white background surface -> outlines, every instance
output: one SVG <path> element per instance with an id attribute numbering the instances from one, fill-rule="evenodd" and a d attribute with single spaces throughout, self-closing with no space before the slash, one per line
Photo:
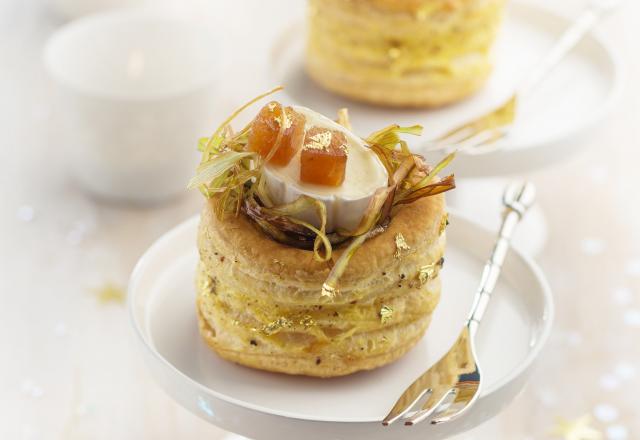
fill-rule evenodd
<path id="1" fill-rule="evenodd" d="M 62 23 L 42 0 L 1 0 L 0 11 L 0 439 L 134 439 L 221 438 L 222 432 L 183 410 L 162 393 L 149 378 L 135 350 L 123 303 L 100 304 L 94 290 L 109 282 L 124 287 L 133 264 L 146 247 L 165 230 L 198 210 L 201 201 L 197 193 L 155 208 L 131 208 L 99 202 L 86 195 L 66 174 L 64 149 L 56 140 L 55 109 L 51 107 L 49 86 L 40 63 L 40 50 L 48 35 Z M 618 107 L 589 142 L 589 151 L 553 168 L 527 176 L 537 184 L 550 227 L 550 241 L 539 258 L 555 291 L 558 307 L 557 326 L 533 383 L 504 413 L 461 439 L 547 439 L 557 416 L 572 418 L 591 413 L 596 427 L 612 439 L 640 439 L 640 414 L 633 390 L 640 389 L 640 208 L 638 163 L 640 102 L 640 58 L 638 54 L 640 3 L 630 0 L 625 9 L 602 25 L 603 32 L 617 44 L 628 66 L 626 91 Z M 267 19 L 268 13 L 249 13 L 257 4 L 275 14 L 287 14 L 299 1 L 243 2 L 248 12 L 221 20 L 222 1 L 209 5 L 203 0 L 188 6 L 197 9 L 203 24 L 218 28 L 227 50 L 216 55 L 227 78 L 219 98 L 220 116 L 245 99 L 262 91 L 254 79 L 262 73 L 251 68 L 266 50 L 260 44 L 271 37 L 252 33 L 253 23 Z M 236 37 L 257 41 L 253 53 L 234 53 L 235 61 L 230 60 Z M 569 12 L 576 11 L 581 1 L 544 2 Z"/>

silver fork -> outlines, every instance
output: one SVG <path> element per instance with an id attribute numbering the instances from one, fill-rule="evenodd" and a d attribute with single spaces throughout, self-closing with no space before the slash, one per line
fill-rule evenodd
<path id="1" fill-rule="evenodd" d="M 513 95 L 497 108 L 473 120 L 451 130 L 428 143 L 427 151 L 434 151 L 443 150 L 448 153 L 455 150 L 474 155 L 484 154 L 493 151 L 498 148 L 496 141 L 506 136 L 515 119 L 516 112 L 519 101 L 532 92 L 582 39 L 591 28 L 608 12 L 614 9 L 623 0 L 591 0 L 587 7 L 561 36 L 552 48 L 526 77 L 522 84 Z"/>
<path id="2" fill-rule="evenodd" d="M 458 417 L 470 408 L 478 398 L 482 387 L 481 372 L 476 353 L 475 338 L 480 322 L 485 312 L 501 271 L 502 266 L 508 251 L 511 238 L 516 226 L 535 199 L 535 187 L 530 183 L 513 183 L 507 187 L 503 195 L 504 214 L 497 239 L 490 257 L 485 265 L 479 286 L 474 298 L 470 314 L 458 338 L 449 351 L 435 364 L 408 387 L 382 422 L 386 426 L 400 419 L 404 420 L 406 425 L 414 425 L 431 417 L 431 424 L 440 424 Z"/>

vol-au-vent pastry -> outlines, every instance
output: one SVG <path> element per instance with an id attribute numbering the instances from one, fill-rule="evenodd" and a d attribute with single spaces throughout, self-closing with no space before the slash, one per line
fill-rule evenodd
<path id="1" fill-rule="evenodd" d="M 469 96 L 484 84 L 491 71 L 490 52 L 500 25 L 505 0 L 309 0 L 306 65 L 309 75 L 319 84 L 329 90 L 354 99 L 381 105 L 411 107 L 432 107 L 445 105 Z"/>
<path id="2" fill-rule="evenodd" d="M 422 128 L 391 125 L 363 139 L 350 132 L 346 111 L 341 112 L 337 122 L 304 107 L 286 106 L 274 101 L 267 103 L 245 128 L 234 132 L 228 119 L 211 137 L 200 140 L 202 161 L 189 186 L 199 188 L 206 198 L 198 234 L 200 261 L 197 271 L 197 310 L 200 333 L 208 345 L 223 358 L 249 367 L 283 373 L 324 377 L 339 376 L 383 366 L 401 357 L 423 336 L 441 294 L 439 271 L 444 262 L 447 217 L 443 192 L 455 187 L 453 176 L 441 178 L 437 175 L 453 157 L 448 157 L 432 168 L 421 157 L 410 152 L 401 134 L 419 134 Z"/>

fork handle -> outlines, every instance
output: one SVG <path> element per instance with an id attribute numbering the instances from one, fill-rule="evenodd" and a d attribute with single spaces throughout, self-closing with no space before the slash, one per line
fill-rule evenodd
<path id="1" fill-rule="evenodd" d="M 595 25 L 605 13 L 612 9 L 618 2 L 609 0 L 609 3 L 596 1 L 591 3 L 579 16 L 568 29 L 567 28 L 551 49 L 536 66 L 533 70 L 527 77 L 517 92 L 518 97 L 525 96 L 534 90 L 547 76 L 583 38 Z"/>
<path id="2" fill-rule="evenodd" d="M 517 225 L 527 210 L 533 203 L 535 196 L 535 189 L 532 184 L 527 183 L 523 185 L 513 185 L 506 190 L 503 199 L 505 209 L 497 239 L 490 257 L 486 262 L 478 289 L 475 295 L 472 308 L 466 324 L 471 334 L 474 335 L 484 315 L 501 272 L 502 267 L 509 249 L 512 236 Z M 512 191 L 517 191 L 516 195 Z"/>

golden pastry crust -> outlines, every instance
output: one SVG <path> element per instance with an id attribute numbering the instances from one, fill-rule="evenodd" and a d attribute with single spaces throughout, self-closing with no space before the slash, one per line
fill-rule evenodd
<path id="1" fill-rule="evenodd" d="M 440 296 L 439 269 L 444 251 L 446 218 L 444 197 L 439 195 L 402 206 L 395 210 L 387 230 L 366 242 L 354 255 L 339 283 L 339 293 L 333 298 L 321 296 L 321 286 L 329 272 L 327 265 L 313 260 L 311 251 L 297 249 L 274 241 L 256 228 L 247 217 L 229 215 L 220 220 L 214 213 L 212 202 L 208 202 L 203 209 L 198 239 L 201 261 L 197 277 L 200 331 L 209 346 L 226 359 L 251 367 L 277 372 L 324 377 L 337 376 L 382 366 L 399 358 L 417 342 L 427 328 Z M 396 240 L 400 234 L 408 245 L 399 250 Z M 334 249 L 334 260 L 344 250 Z"/>
<path id="2" fill-rule="evenodd" d="M 330 66 L 317 59 L 307 58 L 306 63 L 308 73 L 311 78 L 326 89 L 334 93 L 359 101 L 371 104 L 402 108 L 436 108 L 459 101 L 471 95 L 483 86 L 491 72 L 491 65 L 483 60 L 468 75 L 443 81 L 435 74 L 432 79 L 427 76 L 417 78 L 413 81 L 406 78 L 391 79 L 382 81 L 360 79 L 341 75 L 332 70 Z"/>
<path id="3" fill-rule="evenodd" d="M 420 322 L 413 324 L 411 329 L 398 329 L 395 333 L 409 330 L 410 335 L 405 334 L 401 340 L 384 352 L 368 356 L 352 357 L 338 356 L 306 355 L 297 356 L 280 353 L 265 353 L 265 351 L 255 352 L 249 349 L 241 350 L 229 349 L 219 338 L 203 315 L 198 304 L 197 313 L 200 333 L 208 346 L 224 359 L 248 367 L 272 372 L 326 378 L 343 376 L 359 371 L 370 370 L 391 363 L 400 358 L 410 350 L 422 337 L 431 320 L 431 315 L 426 316 Z"/>
<path id="4" fill-rule="evenodd" d="M 236 263 L 256 273 L 256 278 L 265 278 L 279 279 L 304 286 L 319 286 L 328 276 L 330 268 L 327 264 L 315 261 L 311 252 L 276 242 L 253 225 L 252 221 L 243 215 L 227 215 L 222 219 L 217 218 L 213 208 L 213 201 L 207 201 L 202 211 L 199 238 L 199 249 L 204 261 L 216 252 L 225 257 L 220 263 L 232 264 Z M 401 233 L 410 247 L 419 250 L 435 243 L 440 239 L 441 224 L 446 216 L 444 196 L 439 195 L 418 200 L 410 205 L 403 205 L 395 212 L 387 230 L 383 233 L 365 242 L 351 260 L 341 280 L 342 291 L 345 292 L 367 279 L 404 263 L 403 259 L 394 258 L 396 234 Z M 345 248 L 336 248 L 333 253 L 335 261 Z M 210 252 L 214 246 L 218 250 Z"/>

